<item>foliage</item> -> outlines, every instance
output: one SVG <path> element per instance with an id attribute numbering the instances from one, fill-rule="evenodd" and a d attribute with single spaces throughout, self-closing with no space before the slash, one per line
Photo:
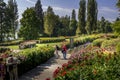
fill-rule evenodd
<path id="1" fill-rule="evenodd" d="M 111 23 L 108 21 L 104 19 L 106 18 L 102 17 L 101 16 L 101 21 L 98 21 L 98 32 L 101 33 L 107 33 L 112 32 L 112 30 Z"/>
<path id="2" fill-rule="evenodd" d="M 23 16 L 21 20 L 19 21 L 21 21 L 21 25 L 22 25 L 19 31 L 19 36 L 22 37 L 24 38 L 22 39 L 29 40 L 37 39 L 39 35 L 39 21 L 33 8 L 27 8 L 24 12 L 22 16 Z"/>
<path id="3" fill-rule="evenodd" d="M 19 43 L 23 42 L 23 40 L 15 40 L 11 41 L 7 41 L 0 43 L 0 46 L 5 46 L 16 45 L 21 44 Z"/>
<path id="4" fill-rule="evenodd" d="M 53 33 L 53 31 L 55 27 L 56 22 L 55 24 L 56 20 L 56 16 L 57 17 L 54 13 L 52 7 L 49 6 L 46 12 L 45 11 L 44 22 L 44 27 L 45 31 L 44 31 L 47 35 L 51 36 Z"/>
<path id="5" fill-rule="evenodd" d="M 98 14 L 97 4 L 96 0 L 88 0 L 87 9 L 87 19 L 86 26 L 87 34 L 91 34 L 95 32 L 96 32 L 97 26 L 97 12 Z"/>
<path id="6" fill-rule="evenodd" d="M 47 43 L 60 42 L 65 41 L 65 38 L 40 38 L 40 43 Z"/>
<path id="7" fill-rule="evenodd" d="M 112 26 L 113 30 L 115 33 L 115 34 L 120 35 L 120 21 L 115 21 L 117 22 L 114 22 Z"/>
<path id="8" fill-rule="evenodd" d="M 119 61 L 120 63 L 119 57 L 120 59 L 120 54 L 114 53 L 111 52 L 111 48 L 106 48 L 92 47 L 91 46 L 87 48 L 83 48 L 77 53 L 73 53 L 71 57 L 69 62 L 64 64 L 63 64 L 61 68 L 59 67 L 55 70 L 53 74 L 54 78 L 54 80 L 76 80 L 80 79 L 87 80 L 99 80 L 103 79 L 110 80 L 120 79 L 119 76 L 120 65 Z"/>
<path id="9" fill-rule="evenodd" d="M 36 15 L 39 21 L 39 33 L 42 34 L 44 33 L 44 22 L 43 18 L 44 16 L 42 7 L 41 2 L 42 1 L 38 0 L 37 1 L 35 5 L 35 9 Z"/>
<path id="10" fill-rule="evenodd" d="M 5 53 L 5 52 L 10 50 L 10 48 L 0 47 L 0 53 Z"/>
<path id="11" fill-rule="evenodd" d="M 46 62 L 46 61 L 54 55 L 53 52 L 54 54 L 54 49 L 51 47 L 40 47 L 36 48 L 25 50 L 19 53 L 18 59 L 19 57 L 21 61 L 21 62 L 18 66 L 18 71 L 19 75 L 21 75 L 31 69 L 41 64 L 42 63 Z"/>
<path id="12" fill-rule="evenodd" d="M 76 34 L 80 35 L 78 34 L 85 34 L 86 32 L 85 28 L 86 22 L 85 20 L 86 16 L 85 18 L 86 12 L 86 1 L 84 0 L 80 0 L 79 7 L 80 5 L 78 17 L 79 22 L 78 20 L 78 25 L 76 33 Z"/>
<path id="13" fill-rule="evenodd" d="M 103 48 L 110 46 L 111 46 L 115 47 L 118 43 L 119 41 L 120 43 L 120 39 L 119 38 L 117 39 L 112 39 L 103 41 L 102 45 L 100 46 Z"/>
<path id="14" fill-rule="evenodd" d="M 92 42 L 92 45 L 95 46 L 101 47 L 102 42 L 107 39 L 102 38 L 104 39 L 101 38 L 99 39 L 97 39 Z"/>
<path id="15" fill-rule="evenodd" d="M 120 52 L 120 43 L 119 41 L 116 47 L 116 50 L 119 54 Z"/>
<path id="16" fill-rule="evenodd" d="M 70 30 L 69 34 L 70 36 L 74 36 L 76 33 L 77 23 L 76 18 L 76 14 L 74 8 L 72 11 L 72 15 L 69 27 Z"/>
<path id="17" fill-rule="evenodd" d="M 11 38 L 12 36 L 15 40 L 15 34 L 17 30 L 18 26 L 18 11 L 17 4 L 16 0 L 8 0 L 8 6 L 7 6 L 9 10 L 8 16 L 9 14 L 8 18 L 9 16 L 10 25 L 9 25 L 11 28 Z"/>

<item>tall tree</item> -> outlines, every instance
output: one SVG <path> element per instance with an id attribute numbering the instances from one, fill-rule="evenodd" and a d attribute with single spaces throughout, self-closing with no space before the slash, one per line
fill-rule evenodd
<path id="1" fill-rule="evenodd" d="M 97 15 L 98 11 L 97 8 L 97 4 L 96 0 L 88 0 L 87 7 L 87 20 L 86 29 L 88 34 L 90 34 L 94 33 L 97 29 Z"/>
<path id="2" fill-rule="evenodd" d="M 84 0 L 80 0 L 79 6 L 80 6 L 78 14 L 78 18 L 79 22 L 78 20 L 78 25 L 77 29 L 76 34 L 85 34 L 86 32 L 85 28 L 86 22 L 85 20 L 86 16 L 85 18 L 86 14 L 86 1 Z"/>
<path id="3" fill-rule="evenodd" d="M 50 36 L 52 36 L 54 28 L 55 28 L 55 24 L 57 24 L 55 22 L 56 16 L 53 11 L 52 7 L 49 6 L 47 10 L 47 12 L 45 12 L 44 19 L 44 25 L 45 33 Z"/>
<path id="4" fill-rule="evenodd" d="M 4 0 L 0 0 L 0 41 L 3 41 L 5 37 L 5 31 L 6 33 L 4 25 L 5 21 L 5 16 L 6 18 L 5 13 L 6 6 L 5 2 L 2 1 Z"/>
<path id="5" fill-rule="evenodd" d="M 100 28 L 99 28 L 101 33 L 104 33 L 105 31 L 105 24 L 106 26 L 105 22 L 105 18 L 103 17 L 101 17 L 101 19 Z"/>
<path id="6" fill-rule="evenodd" d="M 38 25 L 39 27 L 38 23 L 39 25 L 39 21 L 37 17 L 34 9 L 32 8 L 27 8 L 24 12 L 22 16 L 22 19 L 20 21 L 22 26 L 19 31 L 19 36 L 24 38 L 26 40 L 30 40 L 37 39 L 39 36 L 39 32 Z"/>
<path id="7" fill-rule="evenodd" d="M 72 11 L 71 21 L 70 22 L 70 27 L 69 25 L 70 29 L 70 35 L 72 35 L 72 36 L 76 34 L 77 22 L 76 17 L 76 13 L 74 9 Z"/>
<path id="8" fill-rule="evenodd" d="M 120 0 L 117 0 L 116 6 L 117 6 L 117 8 L 119 9 L 120 12 Z M 120 14 L 119 14 L 120 15 Z M 120 16 L 119 16 L 120 17 Z"/>
<path id="9" fill-rule="evenodd" d="M 111 24 L 107 19 L 105 22 L 105 33 L 108 33 L 113 31 L 112 28 Z"/>
<path id="10" fill-rule="evenodd" d="M 37 0 L 36 4 L 35 5 L 35 9 L 36 15 L 39 21 L 39 33 L 42 34 L 44 33 L 44 22 L 43 18 L 44 16 L 42 7 L 41 2 L 41 0 Z"/>
<path id="11" fill-rule="evenodd" d="M 15 37 L 15 33 L 18 27 L 18 11 L 17 4 L 16 0 L 9 0 L 8 3 L 9 12 L 9 16 L 11 24 L 10 27 L 11 25 L 11 34 L 14 39 Z"/>

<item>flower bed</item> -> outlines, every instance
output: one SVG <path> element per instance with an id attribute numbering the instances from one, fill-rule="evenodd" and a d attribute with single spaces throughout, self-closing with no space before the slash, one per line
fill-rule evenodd
<path id="1" fill-rule="evenodd" d="M 120 59 L 119 61 L 120 57 L 120 54 L 118 54 L 112 50 L 115 48 L 111 47 L 105 48 L 93 47 L 89 46 L 91 47 L 87 47 L 82 49 L 77 53 L 72 54 L 72 55 L 69 62 L 64 64 L 63 64 L 61 68 L 59 67 L 55 70 L 53 74 L 54 80 L 81 80 L 79 79 L 84 80 L 103 80 L 101 79 L 110 80 L 118 80 L 120 79 L 119 74 L 120 76 Z"/>

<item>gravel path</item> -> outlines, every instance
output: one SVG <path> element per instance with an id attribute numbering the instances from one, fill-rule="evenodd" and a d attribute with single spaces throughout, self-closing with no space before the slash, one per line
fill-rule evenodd
<path id="1" fill-rule="evenodd" d="M 50 59 L 45 63 L 40 65 L 28 72 L 22 75 L 19 79 L 20 80 L 46 80 L 46 78 L 50 78 L 52 80 L 54 79 L 52 78 L 54 70 L 58 67 L 62 67 L 60 66 L 64 63 L 67 63 L 68 61 L 69 56 L 70 58 L 70 54 L 67 54 L 67 60 L 65 60 L 64 61 L 63 56 L 60 50 L 59 52 L 60 58 L 57 59 L 55 56 Z"/>

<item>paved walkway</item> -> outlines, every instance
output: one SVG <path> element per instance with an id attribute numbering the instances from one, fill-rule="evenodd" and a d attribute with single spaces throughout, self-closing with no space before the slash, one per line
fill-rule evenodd
<path id="1" fill-rule="evenodd" d="M 59 51 L 60 58 L 57 59 L 56 57 L 53 57 L 50 59 L 45 63 L 40 65 L 28 72 L 23 75 L 18 79 L 21 80 L 46 80 L 44 79 L 49 78 L 52 80 L 54 79 L 52 78 L 54 70 L 58 67 L 62 67 L 60 66 L 64 63 L 67 63 L 68 61 L 69 56 L 70 58 L 70 54 L 67 54 L 67 60 L 64 60 L 63 57 L 62 53 Z"/>

